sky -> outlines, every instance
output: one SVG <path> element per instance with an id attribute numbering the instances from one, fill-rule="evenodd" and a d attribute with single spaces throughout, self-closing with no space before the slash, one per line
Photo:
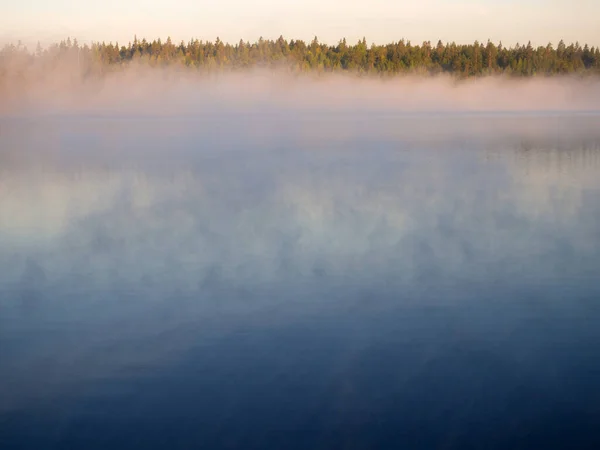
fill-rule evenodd
<path id="1" fill-rule="evenodd" d="M 236 43 L 241 39 L 254 41 L 261 37 L 273 40 L 282 35 L 288 39 L 312 40 L 316 35 L 321 42 L 335 44 L 344 36 L 351 43 L 365 36 L 369 43 L 387 43 L 404 38 L 418 44 L 426 40 L 436 43 L 438 39 L 460 43 L 485 42 L 489 39 L 509 45 L 531 41 L 533 45 L 557 44 L 559 40 L 600 45 L 600 0 L 273 0 L 128 0 L 79 1 L 67 0 L 0 0 L 0 39 L 3 43 L 21 40 L 28 46 L 38 41 L 47 44 L 68 37 L 76 37 L 80 42 L 109 41 L 125 44 L 136 36 L 150 39 L 171 37 L 175 42 L 192 39 L 213 40 L 217 37 L 226 42 Z"/>

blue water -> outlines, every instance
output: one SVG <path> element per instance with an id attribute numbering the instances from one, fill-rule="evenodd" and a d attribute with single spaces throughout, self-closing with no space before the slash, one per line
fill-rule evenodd
<path id="1" fill-rule="evenodd" d="M 600 117 L 594 115 L 413 117 L 386 115 L 315 116 L 284 114 L 278 117 L 227 115 L 162 119 L 111 117 L 4 119 L 0 123 L 0 448 L 5 449 L 232 449 L 461 449 L 600 448 Z"/>

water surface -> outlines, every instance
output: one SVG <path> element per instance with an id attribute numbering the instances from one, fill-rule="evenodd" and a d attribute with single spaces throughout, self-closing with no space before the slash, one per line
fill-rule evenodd
<path id="1" fill-rule="evenodd" d="M 314 115 L 292 113 L 171 117 L 55 117 L 1 120 L 0 127 L 0 437 L 3 449 L 132 448 L 350 449 L 395 448 L 596 448 L 600 447 L 600 120 L 597 115 Z"/>

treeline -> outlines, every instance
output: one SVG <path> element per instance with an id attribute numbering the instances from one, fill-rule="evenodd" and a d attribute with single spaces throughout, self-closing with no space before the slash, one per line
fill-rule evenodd
<path id="1" fill-rule="evenodd" d="M 338 72 L 343 71 L 365 74 L 400 74 L 405 73 L 428 74 L 450 73 L 462 77 L 502 74 L 525 76 L 582 73 L 600 73 L 600 48 L 577 43 L 567 45 L 561 40 L 556 47 L 551 44 L 534 48 L 531 44 L 506 47 L 489 42 L 464 45 L 438 42 L 435 46 L 428 41 L 416 46 L 404 40 L 384 45 L 368 45 L 365 38 L 351 46 L 344 38 L 336 45 L 327 45 L 319 42 L 316 37 L 309 43 L 299 40 L 287 40 L 282 37 L 276 40 L 261 39 L 253 43 L 241 41 L 233 46 L 218 39 L 214 42 L 196 40 L 174 44 L 169 37 L 164 43 L 159 39 L 151 41 L 136 38 L 127 45 L 96 43 L 81 46 L 76 40 L 68 39 L 44 49 L 39 44 L 34 52 L 19 44 L 7 46 L 0 52 L 0 75 L 6 72 L 8 66 L 22 68 L 32 64 L 41 67 L 67 62 L 85 73 L 112 70 L 134 62 L 150 66 L 178 66 L 213 71 L 231 71 L 249 68 L 267 68 L 282 67 L 294 71 Z"/>

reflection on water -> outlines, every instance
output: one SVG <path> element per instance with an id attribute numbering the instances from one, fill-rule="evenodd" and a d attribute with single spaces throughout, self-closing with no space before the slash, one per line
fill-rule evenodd
<path id="1" fill-rule="evenodd" d="M 0 128 L 0 434 L 8 448 L 499 448 L 598 447 L 600 415 L 600 282 L 600 130 L 598 117 L 374 117 L 303 117 L 141 119 L 72 118 L 4 122 Z"/>

